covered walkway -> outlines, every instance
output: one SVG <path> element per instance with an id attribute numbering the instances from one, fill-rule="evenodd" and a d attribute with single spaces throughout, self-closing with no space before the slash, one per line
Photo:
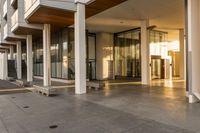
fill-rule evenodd
<path id="1" fill-rule="evenodd" d="M 106 85 L 105 89 L 98 91 L 91 91 L 87 94 L 79 95 L 74 95 L 74 88 L 63 89 L 59 89 L 60 92 L 58 96 L 54 97 L 46 97 L 32 93 L 33 92 L 26 93 L 7 95 L 0 96 L 0 111 L 1 109 L 0 118 L 0 128 L 2 132 L 18 132 L 22 133 L 37 132 L 47 133 L 46 132 L 72 133 L 81 132 L 83 131 L 89 133 L 130 133 L 147 133 L 151 132 L 158 133 L 199 133 L 200 129 L 199 125 L 200 121 L 199 113 L 200 111 L 199 103 L 193 104 L 188 104 L 185 95 L 185 88 L 177 87 L 163 87 L 158 85 L 150 87 L 141 85 L 138 83 L 126 82 L 119 84 L 113 82 Z"/>

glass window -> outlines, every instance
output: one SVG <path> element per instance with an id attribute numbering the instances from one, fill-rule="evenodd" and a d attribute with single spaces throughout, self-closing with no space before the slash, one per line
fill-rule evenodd
<path id="1" fill-rule="evenodd" d="M 136 78 L 141 77 L 141 71 L 140 73 L 141 68 L 140 54 L 140 32 L 137 30 L 133 30 L 131 31 L 124 32 L 116 34 L 115 35 L 115 76 L 116 78 L 131 77 Z"/>

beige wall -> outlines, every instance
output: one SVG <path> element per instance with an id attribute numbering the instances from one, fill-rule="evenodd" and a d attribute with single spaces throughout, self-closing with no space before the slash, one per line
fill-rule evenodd
<path id="1" fill-rule="evenodd" d="M 97 78 L 98 80 L 109 79 L 113 78 L 113 47 L 114 46 L 113 39 L 113 34 L 109 33 L 97 33 L 97 42 L 96 51 L 97 59 L 96 57 L 97 63 L 97 70 L 96 68 Z"/>

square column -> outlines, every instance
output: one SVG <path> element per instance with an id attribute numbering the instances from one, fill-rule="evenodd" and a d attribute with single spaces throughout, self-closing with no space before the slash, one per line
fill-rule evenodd
<path id="1" fill-rule="evenodd" d="M 188 78 L 189 96 L 189 102 L 192 103 L 197 102 L 195 101 L 200 100 L 200 81 L 199 83 L 200 75 L 200 59 L 199 61 L 200 53 L 200 48 L 199 44 L 200 40 L 199 34 L 200 28 L 199 21 L 200 23 L 200 11 L 199 13 L 200 7 L 200 1 L 198 0 L 188 0 L 188 4 L 187 2 L 188 8 L 187 20 L 188 24 L 187 26 L 188 36 L 188 55 L 187 60 L 188 66 L 187 70 L 188 74 Z"/>
<path id="2" fill-rule="evenodd" d="M 10 46 L 10 60 L 14 60 L 14 47 L 12 46 Z"/>
<path id="3" fill-rule="evenodd" d="M 43 81 L 44 79 L 43 83 L 44 87 L 50 87 L 51 85 L 51 53 L 50 49 L 51 45 L 51 33 L 50 28 L 51 28 L 50 24 L 44 24 L 43 35 L 43 69 L 44 73 L 43 74 L 44 78 Z"/>
<path id="4" fill-rule="evenodd" d="M 16 46 L 17 48 L 17 77 L 18 79 L 22 79 L 22 59 L 21 46 L 21 41 L 18 41 Z"/>
<path id="5" fill-rule="evenodd" d="M 186 64 L 185 63 L 185 54 L 186 56 L 185 49 L 185 40 L 184 33 L 184 29 L 180 29 L 179 31 L 179 35 L 180 49 L 180 57 L 179 66 L 180 78 L 185 80 L 186 79 L 185 68 Z"/>
<path id="6" fill-rule="evenodd" d="M 150 46 L 149 37 L 149 33 L 148 29 L 147 29 L 149 25 L 149 21 L 148 20 L 145 20 L 141 21 L 141 49 L 142 53 L 141 56 L 142 76 L 142 84 L 149 85 L 150 83 L 150 79 L 151 81 L 150 76 L 151 78 L 150 73 L 151 73 L 150 68 L 151 59 L 150 58 Z"/>
<path id="7" fill-rule="evenodd" d="M 2 78 L 3 80 L 7 80 L 8 76 L 8 52 L 6 49 L 5 52 L 3 55 L 3 67 L 2 71 L 3 69 L 3 74 Z"/>
<path id="8" fill-rule="evenodd" d="M 33 60 L 32 45 L 32 35 L 27 35 L 26 44 L 27 42 L 27 82 L 32 83 L 33 81 Z"/>
<path id="9" fill-rule="evenodd" d="M 78 94 L 82 94 L 86 93 L 86 36 L 85 12 L 85 4 L 78 0 L 76 2 L 77 7 L 77 11 L 75 13 L 75 93 Z"/>

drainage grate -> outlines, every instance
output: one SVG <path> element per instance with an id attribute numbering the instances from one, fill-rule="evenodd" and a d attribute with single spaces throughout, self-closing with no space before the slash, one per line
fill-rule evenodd
<path id="1" fill-rule="evenodd" d="M 29 106 L 25 106 L 22 108 L 29 108 Z"/>
<path id="2" fill-rule="evenodd" d="M 56 125 L 52 125 L 48 127 L 51 129 L 54 129 L 59 127 Z"/>

